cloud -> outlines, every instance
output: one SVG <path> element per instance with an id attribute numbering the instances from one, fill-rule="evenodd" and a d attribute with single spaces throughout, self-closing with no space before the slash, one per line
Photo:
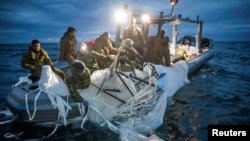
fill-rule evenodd
<path id="1" fill-rule="evenodd" d="M 123 4 L 128 4 L 130 9 L 136 9 L 145 10 L 152 15 L 156 15 L 163 11 L 166 14 L 170 13 L 171 9 L 169 1 L 163 0 L 125 0 L 121 1 L 113 0 L 65 0 L 64 1 L 58 0 L 38 0 L 34 1 L 24 0 L 23 1 L 17 0 L 3 1 L 0 6 L 0 31 L 2 35 L 0 35 L 0 43 L 11 42 L 29 42 L 33 38 L 38 38 L 45 41 L 58 42 L 60 38 L 66 30 L 68 26 L 74 26 L 77 30 L 77 36 L 79 41 L 89 40 L 106 31 L 110 32 L 114 36 L 116 27 L 113 18 L 114 11 L 118 8 L 122 8 Z M 175 8 L 174 14 L 181 14 L 185 17 L 196 19 L 197 15 L 199 15 L 201 20 L 204 21 L 204 25 L 203 34 L 212 36 L 219 40 L 226 38 L 216 31 L 220 31 L 225 33 L 242 32 L 242 35 L 248 35 L 250 34 L 245 32 L 249 29 L 250 18 L 248 14 L 249 12 L 249 4 L 248 0 L 241 0 L 240 2 L 233 0 L 228 0 L 224 2 L 216 0 L 203 1 L 191 0 L 186 1 L 179 1 Z M 182 30 L 187 32 L 191 29 L 187 27 Z M 231 40 L 229 35 L 227 40 Z"/>

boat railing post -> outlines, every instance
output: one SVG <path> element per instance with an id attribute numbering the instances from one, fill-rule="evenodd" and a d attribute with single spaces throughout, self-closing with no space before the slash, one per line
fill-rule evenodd
<path id="1" fill-rule="evenodd" d="M 175 55 L 176 51 L 175 51 L 177 46 L 176 45 L 178 32 L 177 27 L 180 22 L 181 21 L 176 20 L 172 22 L 172 45 L 170 47 L 170 53 L 171 55 Z"/>
<path id="2" fill-rule="evenodd" d="M 120 46 L 121 42 L 120 33 L 121 35 L 121 24 L 119 23 L 116 28 L 116 34 L 115 43 L 115 47 Z"/>
<path id="3" fill-rule="evenodd" d="M 201 43 L 202 29 L 203 22 L 202 21 L 198 21 L 197 33 L 196 38 L 196 46 L 198 49 L 200 54 L 202 52 L 201 47 Z"/>

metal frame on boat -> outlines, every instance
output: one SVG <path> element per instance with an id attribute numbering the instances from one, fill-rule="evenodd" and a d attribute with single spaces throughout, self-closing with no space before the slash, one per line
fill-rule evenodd
<path id="1" fill-rule="evenodd" d="M 130 18 L 136 18 L 137 24 L 142 30 L 144 34 L 145 39 L 147 39 L 151 33 L 151 27 L 157 30 L 155 36 L 159 35 L 159 33 L 167 23 L 172 26 L 172 36 L 171 41 L 169 41 L 170 52 L 172 64 L 180 60 L 184 60 L 188 63 L 189 69 L 189 74 L 193 73 L 209 61 L 213 57 L 214 53 L 212 49 L 213 45 L 213 40 L 208 38 L 203 38 L 202 35 L 203 21 L 200 20 L 198 15 L 196 21 L 188 18 L 182 18 L 181 15 L 175 16 L 177 15 L 172 15 L 174 7 L 178 2 L 178 0 L 171 0 L 172 10 L 170 14 L 164 15 L 164 12 L 160 12 L 160 15 L 152 16 L 148 15 L 146 11 L 136 10 L 129 10 L 128 5 L 124 5 L 123 10 L 119 11 L 119 18 L 117 26 L 115 42 L 116 47 L 121 45 L 122 39 L 122 34 L 125 27 L 126 27 Z M 192 34 L 183 36 L 182 38 L 177 41 L 177 36 L 179 35 L 178 26 L 187 23 L 196 25 L 197 29 L 193 38 Z M 178 50 L 183 49 L 188 57 L 186 58 L 178 55 Z M 190 40 L 190 44 L 186 45 L 184 43 L 185 38 L 186 39 Z"/>

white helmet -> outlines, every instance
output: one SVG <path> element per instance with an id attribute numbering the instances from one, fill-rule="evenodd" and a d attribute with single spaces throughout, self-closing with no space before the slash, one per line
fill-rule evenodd
<path id="1" fill-rule="evenodd" d="M 88 50 L 86 43 L 82 42 L 80 46 L 80 50 L 79 48 L 80 53 L 83 53 Z"/>
<path id="2" fill-rule="evenodd" d="M 125 41 L 125 45 L 124 43 L 125 47 L 129 47 L 129 46 L 133 45 L 133 41 L 130 39 L 126 39 Z"/>

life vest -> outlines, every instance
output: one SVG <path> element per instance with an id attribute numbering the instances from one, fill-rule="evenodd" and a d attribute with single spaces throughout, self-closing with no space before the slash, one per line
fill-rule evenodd
<path id="1" fill-rule="evenodd" d="M 177 54 L 184 57 L 185 51 L 184 49 L 178 49 L 177 52 Z"/>
<path id="2" fill-rule="evenodd" d="M 190 59 L 191 57 L 191 55 L 187 54 L 187 52 L 183 49 L 178 49 L 177 52 L 177 54 L 183 57 L 186 61 Z"/>

